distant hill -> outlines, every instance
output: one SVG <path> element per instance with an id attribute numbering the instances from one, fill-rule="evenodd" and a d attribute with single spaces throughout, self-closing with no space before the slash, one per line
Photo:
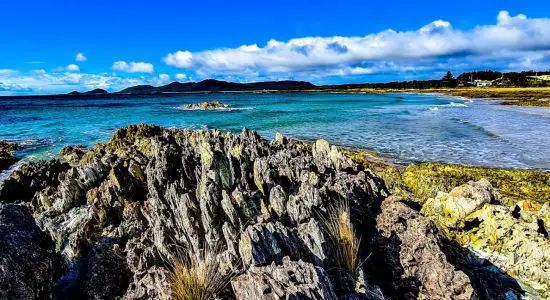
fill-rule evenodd
<path id="1" fill-rule="evenodd" d="M 73 91 L 67 94 L 70 95 L 98 95 L 109 94 L 109 92 L 103 89 L 95 89 L 90 91 L 84 92 L 82 93 L 77 91 Z"/>
<path id="2" fill-rule="evenodd" d="M 208 92 L 231 91 L 242 91 L 265 90 L 280 90 L 303 89 L 313 88 L 316 86 L 308 82 L 300 81 L 271 81 L 247 83 L 235 83 L 211 79 L 200 81 L 201 82 L 186 82 L 188 83 L 173 82 L 167 85 L 156 87 L 149 85 L 141 85 L 127 88 L 116 93 L 119 94 L 149 94 L 170 93 L 193 92 Z"/>

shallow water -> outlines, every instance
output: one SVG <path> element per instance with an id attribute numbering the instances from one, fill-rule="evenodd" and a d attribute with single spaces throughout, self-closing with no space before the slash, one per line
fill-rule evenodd
<path id="1" fill-rule="evenodd" d="M 117 128 L 136 123 L 150 123 L 167 126 L 202 128 L 217 128 L 238 132 L 244 127 L 256 130 L 267 138 L 273 138 L 277 131 L 287 136 L 308 140 L 324 138 L 333 143 L 350 147 L 371 149 L 407 161 L 437 161 L 475 165 L 518 168 L 533 168 L 550 170 L 550 109 L 546 108 L 502 106 L 490 101 L 471 101 L 439 95 L 397 94 L 374 95 L 360 94 L 297 93 L 289 94 L 253 94 L 229 93 L 225 94 L 198 94 L 153 98 L 89 100 L 0 100 L 0 139 L 20 142 L 25 145 L 25 150 L 18 154 L 26 160 L 55 156 L 64 145 L 82 144 L 90 146 L 107 140 Z M 195 111 L 178 110 L 177 106 L 209 100 L 219 100 L 237 110 Z"/>

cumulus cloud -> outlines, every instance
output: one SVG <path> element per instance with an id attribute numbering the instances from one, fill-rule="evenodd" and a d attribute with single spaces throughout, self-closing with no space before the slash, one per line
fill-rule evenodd
<path id="1" fill-rule="evenodd" d="M 38 69 L 23 73 L 19 72 L 8 74 L 4 74 L 0 73 L 0 94 L 4 95 L 17 94 L 28 94 L 26 93 L 39 94 L 64 93 L 74 90 L 84 91 L 99 88 L 113 91 L 117 91 L 130 86 L 145 84 L 158 84 L 158 78 L 154 77 L 140 77 L 134 78 L 120 77 L 113 74 L 104 73 L 100 74 L 77 73 L 65 71 L 60 71 L 48 72 L 42 69 Z"/>
<path id="2" fill-rule="evenodd" d="M 78 62 L 83 62 L 87 60 L 87 57 L 81 52 L 80 52 L 76 54 L 75 60 Z"/>
<path id="3" fill-rule="evenodd" d="M 501 11 L 497 16 L 495 24 L 477 26 L 468 30 L 454 29 L 450 21 L 436 20 L 416 30 L 402 31 L 388 30 L 356 37 L 335 36 L 331 37 L 308 37 L 292 39 L 288 41 L 271 40 L 265 45 L 261 46 L 257 44 L 245 45 L 235 48 L 226 48 L 195 52 L 180 50 L 166 55 L 163 60 L 168 65 L 192 70 L 203 76 L 226 74 L 295 74 L 295 72 L 337 74 L 369 74 L 394 70 L 394 65 L 406 66 L 411 70 L 418 68 L 425 68 L 437 62 L 450 62 L 455 58 L 470 60 L 481 58 L 492 60 L 498 59 L 519 60 L 525 52 L 539 52 L 550 50 L 550 19 L 533 19 L 521 14 L 512 17 L 508 11 Z"/>
<path id="4" fill-rule="evenodd" d="M 0 76 L 3 75 L 10 75 L 17 74 L 18 72 L 17 70 L 7 69 L 0 69 Z"/>
<path id="5" fill-rule="evenodd" d="M 161 82 L 166 82 L 170 80 L 170 76 L 167 74 L 161 74 L 160 73 L 159 78 Z"/>
<path id="6" fill-rule="evenodd" d="M 179 73 L 175 75 L 176 79 L 181 80 L 181 81 L 186 80 L 188 79 L 187 75 L 182 73 Z"/>
<path id="7" fill-rule="evenodd" d="M 153 64 L 149 63 L 141 62 L 136 62 L 116 61 L 112 66 L 113 71 L 118 71 L 132 73 L 152 73 L 154 72 L 154 68 Z"/>
<path id="8" fill-rule="evenodd" d="M 80 67 L 78 65 L 74 64 L 69 64 L 69 65 L 65 67 L 65 71 L 66 70 L 70 72 L 76 72 L 80 71 Z"/>

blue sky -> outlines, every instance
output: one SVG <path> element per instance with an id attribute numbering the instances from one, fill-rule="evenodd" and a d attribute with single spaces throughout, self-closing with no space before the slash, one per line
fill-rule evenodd
<path id="1" fill-rule="evenodd" d="M 52 93 L 102 88 L 114 91 L 129 85 L 140 84 L 158 85 L 174 81 L 194 81 L 211 78 L 241 81 L 292 79 L 309 81 L 321 84 L 438 78 L 449 68 L 457 74 L 465 70 L 490 68 L 500 70 L 550 69 L 550 1 L 335 1 L 241 1 L 235 4 L 224 1 L 155 1 L 146 3 L 142 1 L 21 1 L 3 0 L 0 12 L 0 94 Z"/>

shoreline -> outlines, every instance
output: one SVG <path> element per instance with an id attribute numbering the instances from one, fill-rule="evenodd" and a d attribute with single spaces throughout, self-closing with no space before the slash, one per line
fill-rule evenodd
<path id="1" fill-rule="evenodd" d="M 440 94 L 450 96 L 462 97 L 468 99 L 499 100 L 501 105 L 525 106 L 540 107 L 550 107 L 550 87 L 468 87 L 446 88 L 408 89 L 372 88 L 324 88 L 323 87 L 310 89 L 278 90 L 210 91 L 199 91 L 169 92 L 146 94 L 113 93 L 105 94 L 81 94 L 77 95 L 65 94 L 43 95 L 24 95 L 0 96 L 0 101 L 5 100 L 22 100 L 26 99 L 49 100 L 80 100 L 121 99 L 171 97 L 175 97 L 183 95 L 220 94 L 268 94 L 279 93 L 283 94 L 302 93 L 321 93 L 344 94 L 381 94 L 400 93 L 423 94 Z"/>
<path id="2" fill-rule="evenodd" d="M 449 163 L 438 161 L 411 161 L 390 155 L 377 152 L 371 149 L 351 147 L 334 144 L 345 156 L 371 170 L 385 181 L 391 193 L 405 198 L 424 199 L 436 196 L 436 192 L 441 191 L 449 192 L 454 187 L 484 178 L 488 179 L 497 190 L 503 189 L 507 204 L 521 201 L 550 202 L 550 170 L 531 168 L 507 168 L 495 166 L 486 166 L 455 163 Z M 33 160 L 28 160 L 23 157 L 18 156 L 18 161 L 4 170 L 0 170 L 0 183 L 22 166 L 30 162 L 49 161 L 57 159 L 68 161 L 62 154 L 62 149 L 52 157 L 46 157 Z M 288 140 L 296 142 L 310 148 L 314 145 L 316 140 L 298 139 L 286 136 Z M 99 145 L 95 144 L 86 149 L 92 149 Z M 73 146 L 66 144 L 63 148 Z M 106 144 L 109 140 L 99 143 Z M 271 143 L 275 140 L 266 140 Z M 422 188 L 416 185 L 424 185 Z M 525 193 L 524 197 L 520 193 Z"/>

